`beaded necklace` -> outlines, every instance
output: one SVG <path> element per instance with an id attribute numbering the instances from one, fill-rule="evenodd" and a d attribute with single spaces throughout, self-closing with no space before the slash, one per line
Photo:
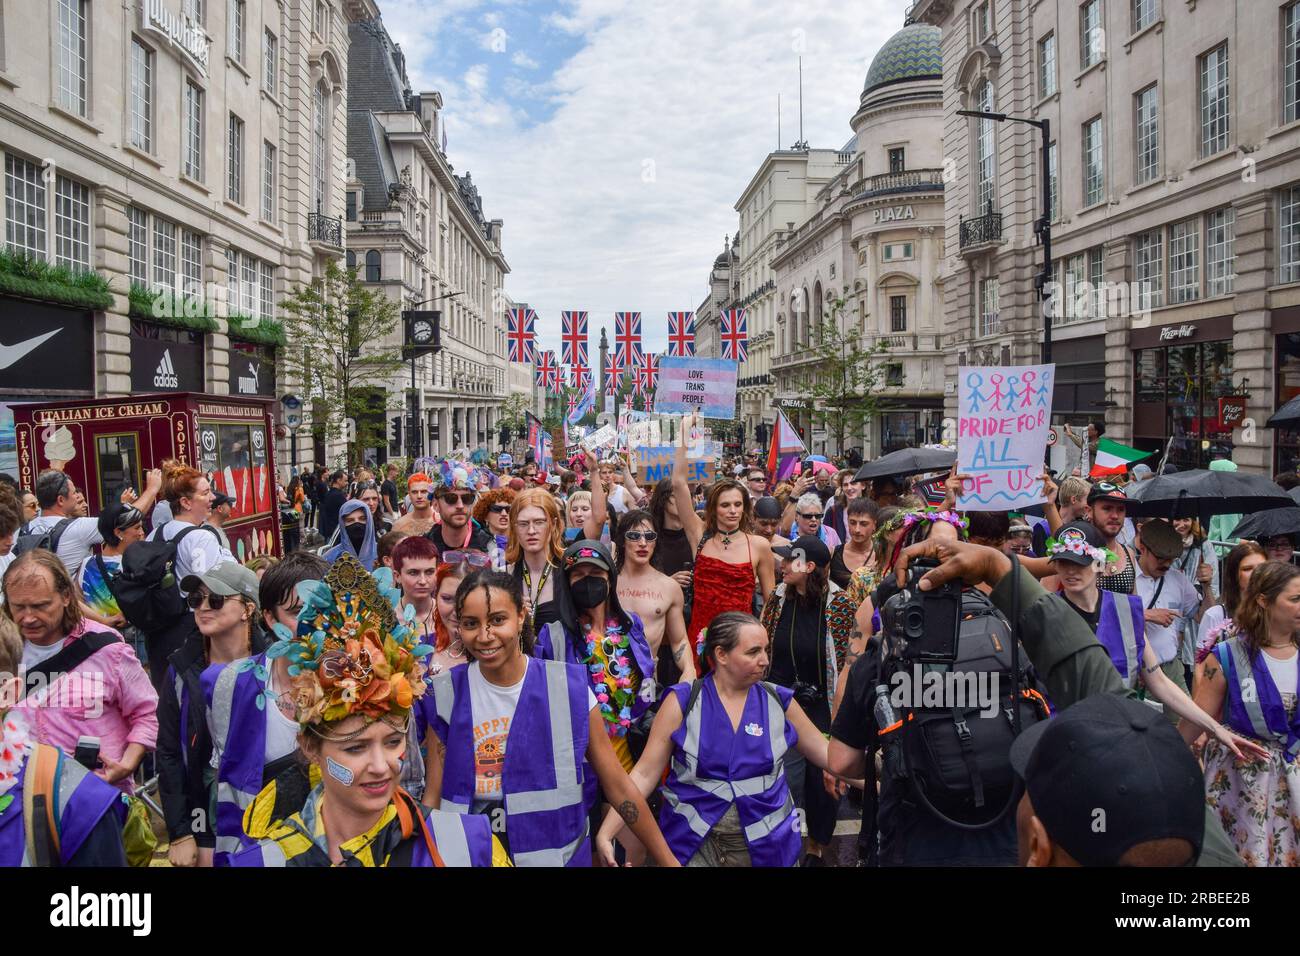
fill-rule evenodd
<path id="1" fill-rule="evenodd" d="M 633 687 L 630 634 L 616 623 L 607 621 L 603 634 L 593 633 L 589 624 L 582 624 L 586 651 L 583 663 L 587 665 L 590 674 L 594 692 L 609 733 L 613 736 L 625 736 L 631 723 L 631 706 L 636 693 Z M 597 641 L 601 654 L 597 654 Z"/>

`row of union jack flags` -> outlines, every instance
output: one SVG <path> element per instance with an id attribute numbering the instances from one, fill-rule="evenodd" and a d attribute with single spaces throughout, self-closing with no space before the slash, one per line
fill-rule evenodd
<path id="1" fill-rule="evenodd" d="M 658 369 L 658 354 L 641 352 L 639 364 L 630 368 L 621 363 L 617 354 L 610 359 L 605 371 L 605 390 L 611 394 L 616 394 L 625 376 L 630 374 L 634 391 L 638 395 L 653 395 L 657 385 Z M 535 380 L 539 388 L 558 393 L 562 391 L 562 383 L 566 380 L 561 363 L 557 361 L 554 351 L 544 350 L 539 352 L 535 364 Z M 580 392 L 586 388 L 591 376 L 591 370 L 584 366 L 573 364 L 567 377 L 572 388 Z"/>
<path id="2" fill-rule="evenodd" d="M 638 369 L 643 367 L 642 316 L 640 312 L 616 312 L 615 317 L 615 349 L 612 364 L 622 369 Z M 565 310 L 562 314 L 561 353 L 562 364 L 576 369 L 590 369 L 588 312 Z M 530 308 L 515 308 L 508 312 L 509 361 L 530 364 L 541 364 L 542 360 L 536 345 L 536 312 Z M 747 357 L 747 321 L 744 308 L 721 311 L 719 328 L 723 358 L 742 362 Z M 695 354 L 695 317 L 693 312 L 668 312 L 668 355 L 672 357 L 689 357 Z M 547 380 L 558 373 L 559 363 L 554 363 L 556 371 L 547 371 Z"/>

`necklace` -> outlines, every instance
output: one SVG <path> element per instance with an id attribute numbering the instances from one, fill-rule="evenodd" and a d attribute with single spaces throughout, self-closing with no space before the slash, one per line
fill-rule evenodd
<path id="1" fill-rule="evenodd" d="M 29 734 L 25 720 L 19 714 L 9 713 L 4 715 L 3 723 L 0 727 L 0 814 L 5 811 L 14 798 L 7 792 L 14 787 L 18 780 L 18 775 L 32 750 L 33 741 Z"/>
<path id="2" fill-rule="evenodd" d="M 626 736 L 631 722 L 631 708 L 635 695 L 630 648 L 630 632 L 626 634 L 618 624 L 606 622 L 604 634 L 594 633 L 589 624 L 583 624 L 586 653 L 583 662 L 588 668 L 594 692 L 609 733 L 613 736 Z"/>
<path id="3" fill-rule="evenodd" d="M 529 608 L 528 613 L 529 624 L 533 625 L 537 607 L 537 602 L 547 583 L 551 569 L 551 565 L 548 561 L 540 575 L 536 591 L 533 590 L 530 571 L 525 560 L 521 559 L 523 566 L 523 573 L 524 581 L 527 592 Z"/>
<path id="4" fill-rule="evenodd" d="M 731 531 L 723 531 L 719 530 L 718 535 L 720 539 L 722 547 L 725 549 L 729 549 L 734 535 L 738 533 L 738 529 L 734 529 Z"/>

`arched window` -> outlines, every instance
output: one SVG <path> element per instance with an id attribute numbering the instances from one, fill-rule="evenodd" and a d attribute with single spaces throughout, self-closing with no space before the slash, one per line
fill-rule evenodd
<path id="1" fill-rule="evenodd" d="M 823 289 L 819 280 L 815 285 L 811 311 L 812 311 L 814 334 L 813 341 L 820 341 L 822 332 L 823 314 Z"/>
<path id="2" fill-rule="evenodd" d="M 376 250 L 370 250 L 366 252 L 365 282 L 380 282 L 382 277 L 381 262 L 380 253 Z"/>
<path id="3" fill-rule="evenodd" d="M 811 298 L 806 285 L 800 291 L 800 335 L 799 340 L 800 344 L 809 344 L 811 340 L 810 314 Z"/>
<path id="4" fill-rule="evenodd" d="M 345 256 L 346 268 L 350 270 L 355 269 L 357 264 L 356 255 L 353 250 L 347 250 Z"/>
<path id="5" fill-rule="evenodd" d="M 975 176 L 976 189 L 975 193 L 976 207 L 974 211 L 975 215 L 985 215 L 995 201 L 996 121 L 989 119 L 977 119 L 975 159 L 976 163 Z M 992 87 L 988 80 L 981 80 L 976 90 L 976 110 L 990 112 L 995 108 Z"/>
<path id="6" fill-rule="evenodd" d="M 313 90 L 313 137 L 312 148 L 313 210 L 324 215 L 329 213 L 327 188 L 328 176 L 328 124 L 330 96 L 322 80 Z"/>

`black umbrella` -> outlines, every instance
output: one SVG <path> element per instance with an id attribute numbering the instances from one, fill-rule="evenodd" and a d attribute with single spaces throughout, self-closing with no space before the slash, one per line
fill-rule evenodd
<path id="1" fill-rule="evenodd" d="M 1300 427 L 1300 396 L 1296 396 L 1288 401 L 1277 410 L 1266 423 L 1264 427 L 1273 428 L 1279 427 L 1295 429 Z"/>
<path id="2" fill-rule="evenodd" d="M 1293 500 L 1300 506 L 1300 485 L 1295 488 L 1291 489 L 1288 493 Z"/>
<path id="3" fill-rule="evenodd" d="M 907 476 L 949 469 L 957 459 L 956 451 L 951 449 L 907 448 L 883 456 L 863 465 L 855 475 L 854 481 L 896 476 Z"/>
<path id="4" fill-rule="evenodd" d="M 1231 539 L 1247 539 L 1260 541 L 1281 535 L 1291 535 L 1300 534 L 1300 507 L 1285 507 L 1255 513 L 1244 517 L 1230 535 Z"/>
<path id="5" fill-rule="evenodd" d="M 1211 516 L 1222 514 L 1252 514 L 1278 508 L 1295 507 L 1296 503 L 1280 486 L 1264 476 L 1246 473 L 1195 469 L 1155 477 L 1139 483 L 1128 491 L 1130 501 L 1127 509 L 1129 516 L 1170 518 L 1193 517 L 1205 524 Z"/>

